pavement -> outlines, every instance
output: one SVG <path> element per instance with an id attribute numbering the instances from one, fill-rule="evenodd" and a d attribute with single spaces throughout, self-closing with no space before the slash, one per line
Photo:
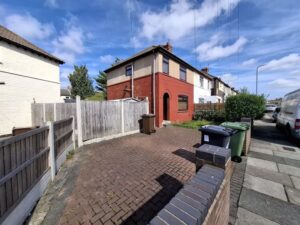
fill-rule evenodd
<path id="1" fill-rule="evenodd" d="M 239 198 L 237 212 L 236 225 L 248 225 L 252 224 L 259 225 L 300 225 L 300 150 L 295 143 L 288 140 L 280 131 L 275 128 L 275 124 L 270 122 L 270 117 L 266 116 L 263 120 L 255 121 L 253 136 L 250 148 L 250 152 L 246 160 L 245 173 L 243 179 L 241 191 Z"/>
<path id="2" fill-rule="evenodd" d="M 161 128 L 153 135 L 136 134 L 94 144 L 86 145 L 77 152 L 72 160 L 67 161 L 45 194 L 39 202 L 31 218 L 28 223 L 32 225 L 41 224 L 58 224 L 62 225 L 93 224 L 147 224 L 170 200 L 190 177 L 195 174 L 195 158 L 194 147 L 200 140 L 200 133 L 196 130 L 175 127 Z"/>

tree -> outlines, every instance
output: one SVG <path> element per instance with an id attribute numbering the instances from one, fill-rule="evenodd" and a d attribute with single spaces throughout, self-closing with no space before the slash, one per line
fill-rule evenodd
<path id="1" fill-rule="evenodd" d="M 247 87 L 242 87 L 239 92 L 242 94 L 250 94 L 250 93 Z"/>
<path id="2" fill-rule="evenodd" d="M 82 98 L 80 99 L 84 99 L 87 97 L 94 95 L 94 89 L 92 84 L 92 80 L 89 78 L 88 74 L 88 70 L 85 65 L 83 66 L 78 66 L 74 65 L 74 69 L 73 73 L 69 74 L 69 78 L 68 76 L 71 86 L 71 97 L 74 98 L 78 95 Z"/>
<path id="3" fill-rule="evenodd" d="M 101 71 L 99 71 L 99 73 L 97 77 L 95 78 L 96 84 L 96 89 L 103 92 L 104 96 L 104 99 L 107 99 L 107 74 L 105 72 Z"/>

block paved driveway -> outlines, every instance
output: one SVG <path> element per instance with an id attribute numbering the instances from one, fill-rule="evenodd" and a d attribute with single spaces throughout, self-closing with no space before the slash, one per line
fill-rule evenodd
<path id="1" fill-rule="evenodd" d="M 49 210 L 43 221 L 46 224 L 76 225 L 77 224 L 147 224 L 157 213 L 177 192 L 188 179 L 195 173 L 194 156 L 194 151 L 193 146 L 199 142 L 200 133 L 196 130 L 173 127 L 159 129 L 156 133 L 151 135 L 137 134 L 99 143 L 88 145 L 83 148 L 76 156 L 73 160 L 77 167 L 66 169 L 77 171 L 65 176 L 68 181 L 54 192 L 57 199 L 51 200 L 48 206 Z M 34 214 L 33 219 L 40 217 Z M 65 180 L 62 177 L 57 179 Z"/>

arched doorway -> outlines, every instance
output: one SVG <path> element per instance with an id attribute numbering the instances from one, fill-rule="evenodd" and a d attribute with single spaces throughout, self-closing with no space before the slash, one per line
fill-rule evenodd
<path id="1" fill-rule="evenodd" d="M 167 93 L 166 92 L 163 96 L 163 120 L 169 120 L 169 94 Z"/>

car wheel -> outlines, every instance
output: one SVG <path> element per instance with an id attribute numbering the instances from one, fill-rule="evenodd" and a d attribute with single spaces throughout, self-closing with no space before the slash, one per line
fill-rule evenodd
<path id="1" fill-rule="evenodd" d="M 288 123 L 285 128 L 285 133 L 288 138 L 291 138 L 292 137 L 291 133 L 290 126 Z"/>

